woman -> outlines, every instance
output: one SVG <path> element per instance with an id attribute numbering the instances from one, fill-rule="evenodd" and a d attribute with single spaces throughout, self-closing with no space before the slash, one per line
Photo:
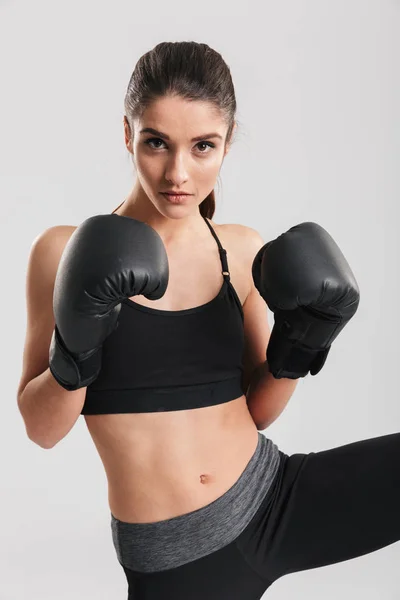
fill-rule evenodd
<path id="1" fill-rule="evenodd" d="M 215 207 L 213 187 L 231 143 L 235 125 L 236 102 L 230 72 L 220 55 L 203 43 L 161 43 L 139 60 L 128 87 L 125 103 L 125 144 L 133 159 L 138 178 L 129 196 L 112 214 L 93 217 L 79 227 L 58 226 L 45 231 L 33 244 L 27 279 L 28 325 L 18 403 L 29 437 L 46 449 L 54 446 L 83 414 L 108 476 L 112 534 L 117 557 L 127 577 L 130 599 L 259 599 L 272 583 L 285 574 L 346 560 L 379 549 L 400 539 L 400 468 L 400 434 L 388 435 L 316 453 L 287 455 L 260 433 L 280 414 L 294 391 L 298 378 L 321 369 L 334 337 L 320 325 L 324 344 L 314 342 L 314 355 L 305 359 L 301 351 L 289 365 L 279 334 L 269 335 L 265 301 L 290 330 L 293 311 L 284 315 L 274 305 L 276 287 L 266 285 L 271 263 L 282 258 L 281 245 L 266 247 L 257 231 L 240 225 L 218 225 L 211 220 Z M 356 299 L 356 286 L 340 258 L 342 279 Z M 334 326 L 337 332 L 351 316 L 342 311 Z M 286 257 L 285 267 L 299 254 L 297 245 Z M 302 243 L 309 244 L 308 232 L 300 229 Z M 179 191 L 189 195 L 180 198 L 167 193 Z M 309 309 L 307 318 L 321 317 Z M 293 270 L 277 268 L 278 274 Z"/>

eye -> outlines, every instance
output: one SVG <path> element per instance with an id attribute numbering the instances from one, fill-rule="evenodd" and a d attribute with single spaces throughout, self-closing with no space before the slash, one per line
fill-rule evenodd
<path id="1" fill-rule="evenodd" d="M 159 142 L 164 143 L 162 139 L 160 138 L 149 138 L 144 141 L 145 144 L 151 146 L 149 147 L 155 148 L 150 144 L 154 144 L 154 142 Z M 159 149 L 157 148 L 156 148 L 154 149 Z"/>
<path id="2" fill-rule="evenodd" d="M 204 145 L 209 148 L 215 148 L 215 145 L 213 143 L 204 141 L 199 141 L 197 145 L 199 146 Z M 204 153 L 206 152 L 201 152 Z"/>
<path id="3" fill-rule="evenodd" d="M 148 138 L 148 139 L 144 141 L 144 143 L 154 149 L 161 149 L 158 147 L 154 148 L 152 144 L 160 142 L 165 145 L 165 142 L 160 138 L 156 138 L 152 137 L 154 138 Z M 213 143 L 204 141 L 201 141 L 197 143 L 197 146 L 206 146 L 204 147 L 209 148 L 211 149 L 216 147 Z M 207 154 L 208 150 L 206 151 L 200 151 L 200 154 Z"/>

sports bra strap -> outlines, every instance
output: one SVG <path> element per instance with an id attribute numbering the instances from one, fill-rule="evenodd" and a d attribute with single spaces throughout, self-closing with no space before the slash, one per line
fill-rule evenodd
<path id="1" fill-rule="evenodd" d="M 206 217 L 203 216 L 203 220 L 204 219 L 212 234 L 214 238 L 217 243 L 220 255 L 221 262 L 223 270 L 222 273 L 224 277 L 227 281 L 230 281 L 230 276 L 227 258 L 227 252 L 222 246 L 220 241 L 215 232 L 213 228 L 208 221 Z"/>

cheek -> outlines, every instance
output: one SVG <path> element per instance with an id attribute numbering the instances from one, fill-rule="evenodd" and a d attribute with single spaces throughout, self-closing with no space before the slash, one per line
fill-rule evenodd
<path id="1" fill-rule="evenodd" d="M 220 160 L 212 159 L 214 160 L 203 161 L 193 173 L 196 178 L 207 183 L 213 180 L 218 176 L 221 164 Z"/>
<path id="2" fill-rule="evenodd" d="M 163 169 L 163 165 L 162 161 L 156 159 L 145 154 L 139 152 L 134 158 L 137 172 L 143 177 L 146 178 L 157 176 L 162 169 Z"/>

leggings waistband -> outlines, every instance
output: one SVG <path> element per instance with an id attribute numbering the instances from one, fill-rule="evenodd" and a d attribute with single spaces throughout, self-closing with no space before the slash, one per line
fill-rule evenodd
<path id="1" fill-rule="evenodd" d="M 202 508 L 173 518 L 151 523 L 131 523 L 120 521 L 111 514 L 111 525 L 113 542 L 120 564 L 132 570 L 143 572 L 154 572 L 174 568 L 212 553 L 230 543 L 240 535 L 257 511 L 271 486 L 279 466 L 281 454 L 277 446 L 258 431 L 258 442 L 255 452 L 239 478 L 231 488 L 219 498 Z"/>

